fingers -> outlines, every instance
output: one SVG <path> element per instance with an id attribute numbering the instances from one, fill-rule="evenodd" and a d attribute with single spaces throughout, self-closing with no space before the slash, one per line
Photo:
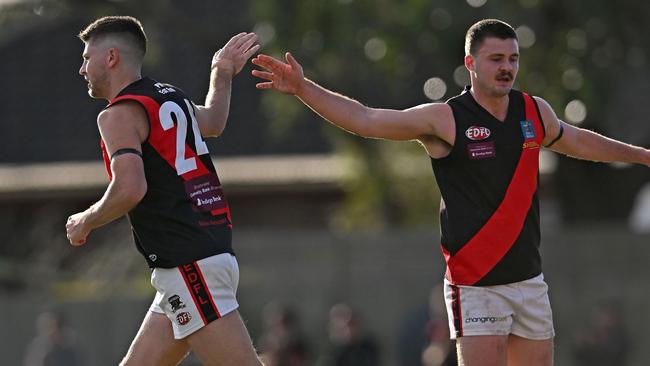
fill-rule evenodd
<path id="1" fill-rule="evenodd" d="M 253 60 L 252 58 L 252 63 L 256 65 L 264 68 L 268 70 L 272 70 L 272 69 L 282 65 L 284 63 L 270 56 L 263 54 L 258 54 Z"/>
<path id="2" fill-rule="evenodd" d="M 241 38 L 247 34 L 246 32 L 241 32 L 230 38 L 230 39 L 224 46 L 223 48 L 230 47 L 231 47 L 238 43 Z"/>
<path id="3" fill-rule="evenodd" d="M 238 43 L 237 47 L 242 50 L 247 50 L 253 46 L 257 40 L 257 35 L 254 33 L 249 33 L 242 37 Z"/>
<path id="4" fill-rule="evenodd" d="M 84 238 L 76 240 L 70 240 L 71 245 L 74 246 L 80 246 L 85 244 L 86 243 L 86 239 Z"/>
<path id="5" fill-rule="evenodd" d="M 254 46 L 249 49 L 244 54 L 245 59 L 247 60 L 260 49 L 261 46 L 259 44 Z"/>
<path id="6" fill-rule="evenodd" d="M 272 73 L 258 70 L 252 70 L 252 75 L 263 79 L 270 80 L 272 81 L 273 75 Z"/>
<path id="7" fill-rule="evenodd" d="M 273 83 L 274 82 L 271 81 L 267 82 L 257 83 L 256 86 L 257 89 L 272 89 L 273 87 Z"/>
<path id="8" fill-rule="evenodd" d="M 247 52 L 255 43 L 257 40 L 257 35 L 254 33 L 249 33 L 243 32 L 238 34 L 237 34 L 231 38 L 221 50 L 229 49 L 238 50 L 243 52 Z"/>
<path id="9" fill-rule="evenodd" d="M 300 66 L 296 60 L 291 54 L 290 52 L 286 52 L 285 57 L 290 66 L 295 69 L 300 68 Z"/>
<path id="10" fill-rule="evenodd" d="M 66 236 L 72 246 L 78 246 L 82 245 L 86 243 L 86 237 L 78 237 L 78 234 L 68 232 Z"/>
<path id="11" fill-rule="evenodd" d="M 83 232 L 79 225 L 79 219 L 78 221 L 75 214 L 67 218 L 66 225 L 66 236 L 72 246 L 80 246 L 86 243 L 86 239 L 88 234 Z"/>

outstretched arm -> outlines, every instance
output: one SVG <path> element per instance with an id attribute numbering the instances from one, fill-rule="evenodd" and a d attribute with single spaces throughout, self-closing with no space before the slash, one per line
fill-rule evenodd
<path id="1" fill-rule="evenodd" d="M 102 198 L 85 211 L 71 215 L 68 219 L 66 225 L 67 237 L 72 245 L 77 246 L 85 244 L 88 234 L 94 229 L 123 216 L 140 202 L 147 190 L 143 164 L 141 157 L 131 152 L 114 157 L 111 161 L 112 180 Z M 148 133 L 148 124 L 146 115 L 142 107 L 127 103 L 120 103 L 102 112 L 98 118 L 100 133 L 110 156 L 120 149 L 133 149 L 141 152 L 141 143 L 146 137 Z"/>
<path id="2" fill-rule="evenodd" d="M 357 101 L 326 89 L 312 81 L 305 78 L 301 66 L 290 53 L 285 53 L 286 63 L 266 55 L 259 55 L 252 60 L 255 65 L 260 66 L 264 70 L 253 70 L 253 75 L 267 81 L 257 83 L 257 89 L 273 89 L 286 94 L 294 95 L 318 114 L 333 124 L 351 133 L 365 137 L 381 138 L 395 140 L 407 140 L 422 139 L 428 136 L 437 136 L 448 142 L 453 144 L 453 121 L 450 108 L 444 104 L 426 104 L 401 111 L 397 110 L 370 108 L 365 106 Z"/>
<path id="3" fill-rule="evenodd" d="M 247 61 L 261 46 L 255 44 L 257 37 L 255 33 L 239 33 L 231 38 L 224 47 L 220 49 L 214 54 L 211 65 L 210 83 L 204 106 L 196 106 L 196 111 L 197 121 L 202 135 L 206 137 L 211 136 L 217 136 L 221 134 L 225 128 L 229 112 L 231 92 L 231 86 L 233 77 L 240 72 Z"/>
<path id="4" fill-rule="evenodd" d="M 570 156 L 581 159 L 599 162 L 613 162 L 636 163 L 650 166 L 650 151 L 647 149 L 618 141 L 588 130 L 577 127 L 564 122 L 558 119 L 553 110 L 545 100 L 536 97 L 542 116 L 546 131 L 546 136 L 544 142 L 545 146 L 556 140 L 549 148 L 554 151 Z M 557 139 L 560 134 L 561 129 L 563 130 L 561 138 Z"/>

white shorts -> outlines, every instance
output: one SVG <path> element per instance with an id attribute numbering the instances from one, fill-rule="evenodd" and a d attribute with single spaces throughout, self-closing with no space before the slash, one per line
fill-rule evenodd
<path id="1" fill-rule="evenodd" d="M 450 329 L 451 339 L 466 336 L 493 335 L 504 335 L 513 334 L 527 339 L 538 340 L 551 339 L 554 335 L 552 313 L 548 296 L 548 287 L 544 280 L 543 273 L 531 279 L 506 285 L 487 286 L 483 287 L 473 286 L 452 285 L 445 278 L 444 285 L 444 291 Z"/>
<path id="2" fill-rule="evenodd" d="M 165 314 L 171 321 L 175 339 L 183 339 L 209 323 L 237 309 L 238 303 L 235 296 L 239 278 L 239 268 L 236 258 L 228 253 L 213 256 L 191 263 L 174 268 L 154 268 L 151 277 L 151 282 L 157 292 L 149 310 L 156 313 Z"/>

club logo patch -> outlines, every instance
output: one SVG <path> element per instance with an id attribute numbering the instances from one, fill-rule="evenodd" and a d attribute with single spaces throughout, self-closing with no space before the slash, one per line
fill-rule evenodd
<path id="1" fill-rule="evenodd" d="M 485 127 L 471 126 L 465 132 L 466 137 L 474 141 L 478 141 L 487 139 L 490 136 L 491 132 L 488 128 Z"/>
<path id="2" fill-rule="evenodd" d="M 169 296 L 168 301 L 172 308 L 172 313 L 177 313 L 175 312 L 179 310 L 186 307 L 186 306 L 178 295 L 174 295 L 170 297 Z"/>
<path id="3" fill-rule="evenodd" d="M 191 320 L 192 319 L 191 315 L 187 312 L 181 312 L 183 313 L 178 314 L 176 318 L 180 326 L 188 324 Z"/>
<path id="4" fill-rule="evenodd" d="M 520 124 L 522 132 L 524 139 L 534 139 L 536 136 L 536 134 L 534 126 L 533 121 L 527 120 L 525 121 L 520 121 Z"/>

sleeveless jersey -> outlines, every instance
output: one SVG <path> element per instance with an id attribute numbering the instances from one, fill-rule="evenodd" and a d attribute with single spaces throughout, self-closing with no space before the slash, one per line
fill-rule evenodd
<path id="1" fill-rule="evenodd" d="M 511 90 L 506 120 L 501 123 L 475 101 L 468 87 L 462 94 L 447 101 L 453 112 L 456 128 L 454 145 L 449 155 L 440 159 L 432 159 L 433 170 L 442 196 L 440 216 L 442 250 L 447 264 L 446 277 L 452 284 L 482 286 L 506 284 L 529 279 L 541 273 L 539 205 L 537 193 L 539 174 L 539 153 L 545 133 L 538 107 L 533 98 L 519 91 Z"/>
<path id="2" fill-rule="evenodd" d="M 142 156 L 147 184 L 147 191 L 143 199 L 128 214 L 136 246 L 150 267 L 170 268 L 222 253 L 233 253 L 231 244 L 232 234 L 229 208 L 206 144 L 201 137 L 192 102 L 176 87 L 147 78 L 143 78 L 129 85 L 112 100 L 106 108 L 125 101 L 133 101 L 139 103 L 147 113 L 149 124 L 149 135 L 142 145 Z M 111 180 L 110 160 L 103 141 L 101 145 L 106 168 Z"/>

